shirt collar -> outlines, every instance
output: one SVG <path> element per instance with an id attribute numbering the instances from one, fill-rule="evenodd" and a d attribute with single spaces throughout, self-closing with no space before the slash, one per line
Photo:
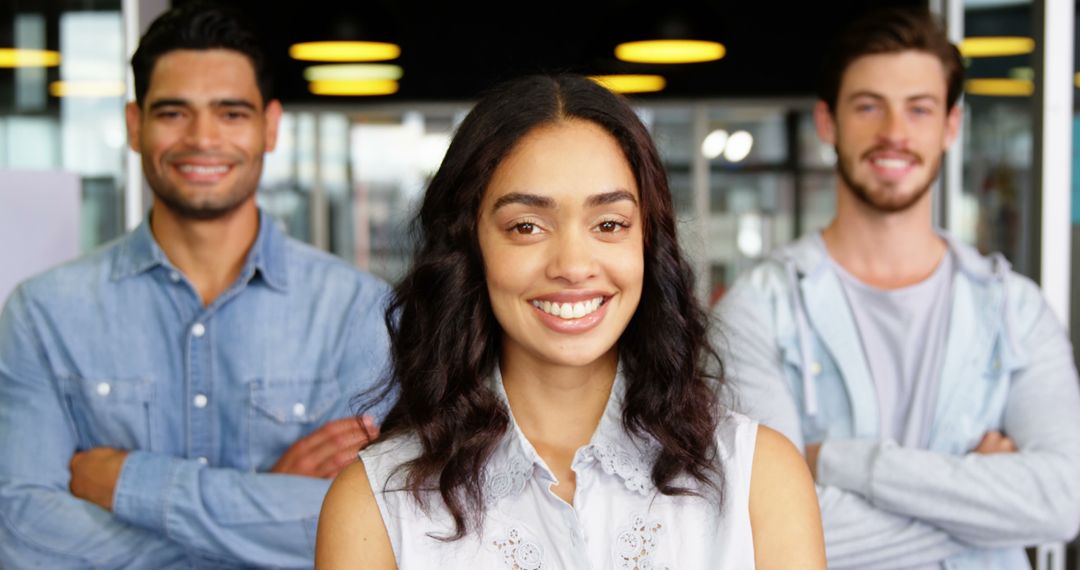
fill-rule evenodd
<path id="1" fill-rule="evenodd" d="M 286 290 L 288 284 L 286 236 L 279 228 L 275 219 L 268 213 L 260 209 L 259 233 L 245 263 L 245 273 L 248 266 L 258 271 L 268 285 L 272 288 L 282 291 Z"/>
<path id="2" fill-rule="evenodd" d="M 159 265 L 170 266 L 167 258 L 156 242 L 150 230 L 149 223 L 149 214 L 143 222 L 126 236 L 122 240 L 111 275 L 112 280 L 120 280 L 146 271 Z"/>
<path id="3" fill-rule="evenodd" d="M 599 423 L 589 443 L 576 452 L 572 465 L 575 470 L 598 468 L 608 475 L 619 479 L 631 491 L 646 495 L 654 489 L 651 477 L 651 468 L 658 450 L 655 442 L 631 436 L 621 425 L 626 382 L 620 365 L 617 371 L 610 395 Z M 495 500 L 521 491 L 525 486 L 526 479 L 535 476 L 549 483 L 556 483 L 557 479 L 520 429 L 510 409 L 510 426 L 502 442 L 492 455 L 485 484 L 489 500 Z M 492 378 L 492 390 L 509 406 L 500 371 L 497 365 Z"/>
<path id="4" fill-rule="evenodd" d="M 248 254 L 241 275 L 251 275 L 257 271 L 271 288 L 283 291 L 287 288 L 286 237 L 278 228 L 275 219 L 264 211 L 260 210 L 259 217 L 259 229 L 256 240 Z M 157 266 L 173 267 L 156 241 L 150 229 L 149 214 L 145 220 L 135 229 L 123 238 L 111 276 L 112 280 L 119 280 L 142 273 Z"/>

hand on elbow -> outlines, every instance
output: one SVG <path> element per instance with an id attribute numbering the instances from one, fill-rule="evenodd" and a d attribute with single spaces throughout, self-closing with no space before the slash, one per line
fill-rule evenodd
<path id="1" fill-rule="evenodd" d="M 111 512 L 115 489 L 128 451 L 104 447 L 99 447 L 76 453 L 70 463 L 71 478 L 69 486 L 72 495 L 95 504 Z"/>

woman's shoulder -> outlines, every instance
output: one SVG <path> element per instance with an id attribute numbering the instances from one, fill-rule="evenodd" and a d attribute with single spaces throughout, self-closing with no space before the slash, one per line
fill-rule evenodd
<path id="1" fill-rule="evenodd" d="M 373 492 L 365 464 L 362 460 L 345 468 L 334 481 L 324 500 L 320 515 L 316 545 L 316 564 L 321 568 L 343 568 L 354 567 L 358 561 L 363 560 L 366 567 L 391 569 L 396 567 L 391 541 L 384 523 L 383 514 Z"/>
<path id="2" fill-rule="evenodd" d="M 754 452 L 749 499 L 749 508 L 754 540 L 755 554 L 759 568 L 789 568 L 793 567 L 826 568 L 820 515 L 814 484 L 805 460 L 792 443 L 782 433 L 760 425 Z"/>
<path id="3" fill-rule="evenodd" d="M 720 421 L 717 428 L 717 444 L 721 459 L 727 466 L 734 466 L 752 477 L 759 487 L 762 480 L 775 478 L 782 480 L 793 471 L 807 471 L 807 467 L 802 455 L 788 439 L 778 431 L 761 424 L 756 420 L 737 412 L 728 412 Z"/>

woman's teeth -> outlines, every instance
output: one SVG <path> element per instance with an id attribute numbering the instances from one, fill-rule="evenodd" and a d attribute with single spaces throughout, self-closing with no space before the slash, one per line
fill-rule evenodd
<path id="1" fill-rule="evenodd" d="M 555 303 L 547 301 L 534 300 L 531 302 L 533 306 L 548 314 L 564 319 L 578 319 L 594 312 L 603 304 L 603 297 L 598 297 L 591 300 L 574 303 Z"/>

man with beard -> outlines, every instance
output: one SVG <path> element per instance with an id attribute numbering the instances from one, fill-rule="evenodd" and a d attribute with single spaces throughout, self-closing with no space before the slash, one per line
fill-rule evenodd
<path id="1" fill-rule="evenodd" d="M 257 40 L 235 13 L 190 2 L 153 22 L 132 59 L 137 99 L 126 108 L 130 147 L 139 152 L 155 201 L 143 225 L 92 254 L 27 281 L 10 297 L 0 321 L 0 567 L 13 568 L 311 567 L 318 512 L 331 480 L 375 433 L 373 420 L 350 418 L 349 398 L 373 386 L 383 373 L 389 344 L 383 318 L 386 285 L 334 258 L 286 237 L 255 203 L 264 153 L 274 148 L 282 109 L 270 96 L 271 78 Z"/>
<path id="2" fill-rule="evenodd" d="M 789 437 L 803 451 L 817 482 L 830 568 L 904 568 L 1009 569 L 1030 567 L 1023 546 L 1074 537 L 1080 520 L 1080 395 L 1069 340 L 1033 282 L 1013 272 L 1000 254 L 986 257 L 933 226 L 931 190 L 945 151 L 960 129 L 963 70 L 960 56 L 926 12 L 886 11 L 864 17 L 839 37 L 827 62 L 815 116 L 819 135 L 837 151 L 837 212 L 829 226 L 777 251 L 736 283 L 717 310 L 723 324 L 717 342 L 725 350 L 735 405 Z"/>

